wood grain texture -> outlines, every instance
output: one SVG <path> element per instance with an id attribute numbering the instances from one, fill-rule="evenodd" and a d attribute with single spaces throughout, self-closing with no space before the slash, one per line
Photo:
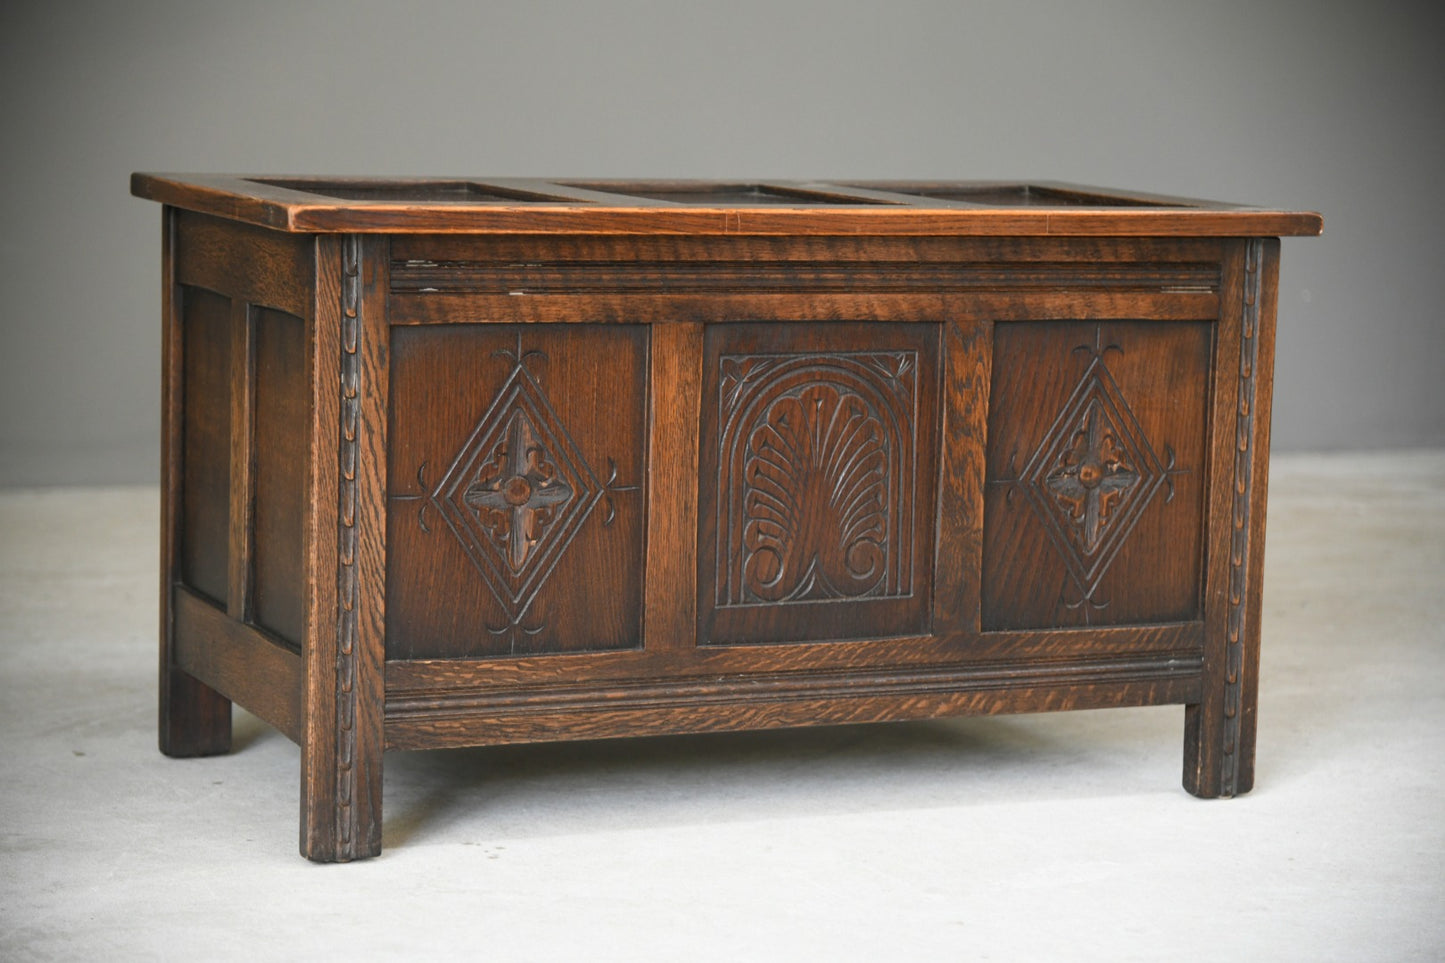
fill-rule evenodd
<path id="1" fill-rule="evenodd" d="M 990 399 L 983 572 L 983 627 L 987 630 L 1079 625 L 1185 621 L 1199 618 L 1207 406 L 1213 326 L 1203 323 L 1115 322 L 1111 323 L 1001 324 L 994 328 L 993 390 Z"/>
<path id="2" fill-rule="evenodd" d="M 1257 721 L 1260 603 L 1262 592 L 1264 523 L 1278 269 L 1278 241 L 1254 240 L 1240 242 L 1226 273 L 1232 305 L 1219 350 L 1221 376 L 1215 399 L 1216 425 L 1213 438 L 1215 487 L 1211 539 L 1214 548 L 1206 583 L 1206 615 L 1210 629 L 1205 646 L 1205 700 L 1186 708 L 1184 785 L 1191 793 L 1207 798 L 1242 794 L 1252 789 Z"/>
<path id="3" fill-rule="evenodd" d="M 708 330 L 705 349 L 700 463 L 699 600 L 700 640 L 709 643 L 826 640 L 926 633 L 930 616 L 937 421 L 938 325 L 715 325 Z"/>
<path id="4" fill-rule="evenodd" d="M 398 272 L 394 287 L 401 288 L 409 270 L 428 271 L 457 267 L 499 272 L 499 281 L 509 264 L 526 272 L 518 277 L 548 277 L 573 267 L 604 264 L 617 266 L 620 284 L 637 290 L 637 279 L 658 272 L 685 277 L 715 265 L 754 265 L 768 278 L 790 273 L 806 278 L 809 265 L 851 265 L 864 271 L 864 277 L 882 278 L 881 264 L 907 278 L 969 266 L 986 273 L 991 265 L 1012 264 L 1031 269 L 1047 264 L 1063 267 L 1059 282 L 1067 285 L 1072 277 L 1093 278 L 1102 270 L 1112 270 L 1146 285 L 1150 271 L 1160 271 L 1160 281 L 1187 271 L 1198 284 L 1205 275 L 1218 284 L 1219 266 L 1228 239 L 1212 238 L 891 237 L 763 236 L 720 237 L 661 234 L 616 236 L 581 233 L 572 235 L 393 235 L 392 266 Z M 615 288 L 594 276 L 593 293 L 607 293 Z M 994 274 L 995 282 L 1007 288 L 1015 284 Z M 650 294 L 665 293 L 661 284 L 645 290 Z"/>
<path id="5" fill-rule="evenodd" d="M 646 487 L 647 511 L 644 617 L 644 646 L 652 654 L 691 649 L 696 644 L 697 606 L 694 589 L 697 568 L 698 496 L 697 489 L 699 446 L 697 428 L 702 400 L 703 328 L 696 324 L 653 325 L 650 337 L 650 422 Z"/>
<path id="6" fill-rule="evenodd" d="M 1226 236 L 1318 234 L 1322 225 L 1317 213 L 1277 211 L 1177 198 L 1150 200 L 1105 189 L 1051 183 L 1045 192 L 1028 186 L 955 182 L 943 186 L 960 193 L 979 185 L 991 189 L 991 201 L 979 204 L 909 193 L 908 185 L 895 185 L 887 200 L 844 184 L 769 182 L 745 185 L 612 183 L 528 181 L 528 187 L 546 199 L 497 196 L 510 190 L 505 178 L 469 181 L 480 196 L 440 197 L 436 181 L 371 181 L 375 200 L 344 196 L 347 178 L 316 178 L 302 191 L 299 178 L 280 183 L 255 176 L 134 173 L 131 193 L 167 204 L 293 232 L 538 234 L 855 235 L 1020 236 L 1073 235 Z"/>
<path id="7" fill-rule="evenodd" d="M 937 512 L 934 572 L 935 585 L 933 625 L 936 634 L 978 633 L 981 603 L 979 577 L 983 562 L 985 446 L 993 354 L 993 326 L 985 322 L 946 322 L 942 339 L 943 355 L 939 491 Z"/>
<path id="8" fill-rule="evenodd" d="M 969 296 L 919 292 L 911 294 L 773 294 L 751 295 L 664 294 L 641 297 L 633 295 L 393 295 L 392 306 L 403 324 L 671 323 L 765 323 L 803 320 L 909 323 L 918 318 L 944 317 L 975 321 L 1038 320 L 1109 320 L 1141 316 L 1157 320 L 1195 320 L 1218 315 L 1218 296 L 1206 293 L 1044 293 L 1033 297 L 1007 292 L 986 292 Z"/>
<path id="9" fill-rule="evenodd" d="M 230 303 L 229 396 L 229 531 L 227 552 L 228 588 L 225 596 L 228 615 L 234 619 L 244 621 L 250 618 L 252 571 L 255 448 L 254 401 L 255 377 L 255 336 L 251 307 L 245 301 L 232 299 Z"/>
<path id="10" fill-rule="evenodd" d="M 229 545 L 231 533 L 232 491 L 231 463 L 233 443 L 232 418 L 232 302 L 224 296 L 199 287 L 182 288 L 182 346 L 183 364 L 181 434 L 181 577 L 185 583 L 225 605 L 229 605 L 230 583 Z"/>
<path id="11" fill-rule="evenodd" d="M 318 243 L 317 334 L 313 372 L 313 409 L 335 417 L 316 423 L 312 446 L 316 463 L 329 462 L 334 468 L 312 474 L 315 481 L 332 481 L 331 492 L 317 491 L 312 503 L 317 534 L 334 533 L 334 542 L 312 542 L 313 590 L 318 600 L 334 600 L 334 609 L 311 612 L 305 649 L 306 728 L 302 765 L 302 854 L 317 861 L 346 861 L 380 852 L 381 802 L 383 597 L 380 590 L 386 569 L 384 520 L 386 401 L 385 243 L 350 237 Z M 332 590 L 322 593 L 321 585 L 330 580 Z"/>
<path id="12" fill-rule="evenodd" d="M 158 744 L 162 753 L 180 758 L 228 753 L 231 745 L 231 701 L 177 667 L 177 640 L 172 589 L 182 579 L 186 556 L 182 538 L 185 522 L 183 493 L 185 437 L 185 360 L 183 296 L 175 281 L 176 211 L 165 207 L 162 216 L 162 280 L 161 303 L 162 336 L 160 566 Z"/>
<path id="13" fill-rule="evenodd" d="M 307 607 L 302 653 L 304 666 L 303 699 L 304 737 L 301 744 L 300 853 L 316 861 L 338 860 L 336 816 L 337 718 L 337 636 L 339 620 L 340 557 L 337 549 L 341 524 L 339 439 L 341 422 L 342 238 L 318 238 L 315 253 L 315 302 L 308 314 L 315 320 L 308 343 L 307 360 L 311 417 L 307 444 L 306 597 Z"/>
<path id="14" fill-rule="evenodd" d="M 493 261 L 410 259 L 392 262 L 392 290 L 397 293 L 459 293 L 529 295 L 607 292 L 617 294 L 633 293 L 724 294 L 812 291 L 842 293 L 883 293 L 921 289 L 940 292 L 978 291 L 1055 292 L 1062 290 L 1150 291 L 1188 289 L 1209 292 L 1219 287 L 1219 265 L 1210 262 L 1160 265 L 1124 263 L 917 261 L 725 260 L 740 253 L 733 245 L 715 244 L 719 257 L 709 261 L 641 261 L 630 259 L 569 262 L 500 263 Z"/>
<path id="15" fill-rule="evenodd" d="M 1024 632 L 957 633 L 846 641 L 735 646 L 705 646 L 682 653 L 639 651 L 577 653 L 563 658 L 539 656 L 504 659 L 461 659 L 390 661 L 386 668 L 388 698 L 407 696 L 415 690 L 454 690 L 478 691 L 560 683 L 581 685 L 590 682 L 736 677 L 759 673 L 809 673 L 893 667 L 962 666 L 1037 660 L 1096 659 L 1108 656 L 1164 657 L 1197 662 L 1203 651 L 1203 625 L 1197 622 L 1168 625 Z"/>
<path id="16" fill-rule="evenodd" d="M 617 736 L 872 722 L 933 717 L 1185 702 L 1199 691 L 1198 663 L 1159 659 L 1040 666 L 1030 670 L 1009 666 L 990 671 L 974 666 L 963 672 L 942 668 L 908 674 L 882 673 L 773 678 L 758 676 L 744 679 L 668 684 L 637 684 L 614 689 L 534 690 L 479 699 L 459 690 L 391 701 L 388 706 L 388 748 L 400 749 Z"/>
<path id="17" fill-rule="evenodd" d="M 339 762 L 352 765 L 349 773 L 338 764 L 337 801 L 342 804 L 338 850 L 342 859 L 364 858 L 380 853 L 382 826 L 382 755 L 384 747 L 384 681 L 386 605 L 384 590 L 387 568 L 386 511 L 390 350 L 386 298 L 388 287 L 389 246 L 384 238 L 357 238 L 355 247 L 358 256 L 359 344 L 354 350 L 345 342 L 349 324 L 343 323 L 343 386 L 347 385 L 348 355 L 354 355 L 359 363 L 359 464 L 355 466 L 358 600 L 357 625 L 349 652 L 338 638 L 338 728 L 345 733 Z M 343 316 L 351 300 L 345 275 L 343 279 Z M 343 600 L 347 586 L 344 575 L 338 591 Z M 343 452 L 345 447 L 345 400 L 343 396 Z M 342 607 L 343 630 L 347 613 Z"/>
<path id="18" fill-rule="evenodd" d="M 424 236 L 396 239 L 393 245 L 393 307 L 397 323 L 686 322 L 813 320 L 905 321 L 938 316 L 975 320 L 1117 317 L 1212 318 L 1218 315 L 1219 241 L 1003 239 L 986 243 L 970 238 L 861 238 L 828 244 L 825 238 L 452 238 Z"/>
<path id="19" fill-rule="evenodd" d="M 392 435 L 389 501 L 388 658 L 431 658 L 635 648 L 641 645 L 647 415 L 648 329 L 639 325 L 518 327 L 466 326 L 398 328 L 392 335 Z"/>
<path id="20" fill-rule="evenodd" d="M 175 659 L 178 668 L 262 718 L 298 744 L 302 740 L 301 695 L 303 668 L 299 657 L 281 641 L 235 619 L 208 600 L 179 585 L 173 590 L 178 642 Z"/>
<path id="21" fill-rule="evenodd" d="M 1238 795 L 1252 784 L 1277 245 L 1258 232 L 1318 231 L 1318 216 L 1058 184 L 981 182 L 635 182 L 445 179 L 136 177 L 136 192 L 195 208 L 167 214 L 163 420 L 161 745 L 175 755 L 225 751 L 232 696 L 301 743 L 301 852 L 323 862 L 374 856 L 380 849 L 382 750 L 1164 703 L 1186 705 L 1185 787 L 1200 796 Z"/>
<path id="22" fill-rule="evenodd" d="M 178 216 L 179 244 L 175 274 L 179 283 L 223 293 L 235 300 L 274 308 L 298 316 L 310 316 L 313 283 L 312 246 L 308 238 L 289 236 L 203 215 L 181 212 Z"/>
<path id="23" fill-rule="evenodd" d="M 255 322 L 254 510 L 251 615 L 257 624 L 299 649 L 305 634 L 305 579 L 306 487 L 310 414 L 307 364 L 307 324 L 303 319 L 271 309 L 256 309 Z"/>

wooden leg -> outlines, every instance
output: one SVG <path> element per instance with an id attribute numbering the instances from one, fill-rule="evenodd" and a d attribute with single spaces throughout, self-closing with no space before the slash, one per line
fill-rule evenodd
<path id="1" fill-rule="evenodd" d="M 354 713 L 350 719 L 339 719 L 337 728 L 329 732 L 319 728 L 309 731 L 302 755 L 300 852 L 308 859 L 319 862 L 345 862 L 379 855 L 381 851 L 381 809 L 382 755 L 379 741 L 358 736 L 355 726 L 358 721 Z"/>
<path id="2" fill-rule="evenodd" d="M 1237 299 L 1221 335 L 1218 422 L 1226 442 L 1217 463 L 1221 479 L 1212 508 L 1211 540 L 1214 547 L 1206 613 L 1203 702 L 1186 707 L 1183 786 L 1194 795 L 1208 798 L 1237 796 L 1251 790 L 1254 778 L 1265 522 L 1267 499 L 1269 427 L 1273 358 L 1278 241 L 1244 241 L 1226 271 L 1226 287 Z"/>
<path id="3" fill-rule="evenodd" d="M 160 682 L 159 746 L 162 753 L 174 757 L 192 757 L 225 754 L 231 750 L 232 724 L 231 702 L 214 690 L 173 666 L 163 665 Z"/>
<path id="4" fill-rule="evenodd" d="M 162 295 L 163 341 L 162 436 L 161 559 L 159 585 L 160 666 L 159 683 L 159 748 L 166 756 L 193 757 L 228 753 L 231 747 L 231 701 L 174 666 L 172 590 L 179 568 L 182 396 L 183 358 L 181 348 L 180 299 L 176 292 L 174 272 L 175 214 L 169 207 L 163 213 L 163 288 Z"/>
<path id="5" fill-rule="evenodd" d="M 1247 793 L 1253 786 L 1258 692 L 1260 579 L 1256 575 L 1251 579 L 1246 562 L 1262 563 L 1262 519 L 1253 551 L 1243 536 L 1236 539 L 1231 557 L 1240 561 L 1231 565 L 1232 575 L 1227 613 L 1220 630 L 1209 634 L 1204 670 L 1204 702 L 1186 706 L 1183 785 L 1190 793 L 1205 798 L 1230 797 Z"/>
<path id="6" fill-rule="evenodd" d="M 1186 705 L 1183 786 L 1191 794 L 1203 798 L 1231 797 L 1248 793 L 1253 786 L 1254 774 L 1256 720 L 1255 705 L 1240 706 L 1237 727 L 1224 713 L 1223 697 L 1213 705 Z"/>
<path id="7" fill-rule="evenodd" d="M 315 436 L 311 443 L 312 530 L 304 689 L 301 796 L 301 852 L 309 859 L 326 862 L 355 860 L 380 854 L 384 691 L 384 661 L 386 353 L 387 335 L 385 312 L 387 249 L 385 243 L 353 237 L 326 237 L 318 242 L 319 277 L 311 361 Z"/>

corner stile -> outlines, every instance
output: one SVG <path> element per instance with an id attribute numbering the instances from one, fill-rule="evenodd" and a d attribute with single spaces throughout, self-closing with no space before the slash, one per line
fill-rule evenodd
<path id="1" fill-rule="evenodd" d="M 1251 494 L 1253 472 L 1255 400 L 1259 345 L 1262 241 L 1252 238 L 1247 244 L 1242 318 L 1241 323 L 1238 398 L 1236 413 L 1236 439 L 1229 561 L 1228 611 L 1223 696 L 1223 736 L 1220 765 L 1220 795 L 1233 796 L 1239 791 L 1240 747 L 1245 640 L 1249 599 Z"/>
<path id="2" fill-rule="evenodd" d="M 1205 702 L 1188 708 L 1186 719 L 1185 786 L 1195 795 L 1230 797 L 1247 793 L 1253 785 L 1260 635 L 1264 535 L 1273 358 L 1274 311 L 1277 281 L 1277 240 L 1254 238 L 1244 241 L 1236 336 L 1224 342 L 1230 348 L 1237 342 L 1237 368 L 1220 371 L 1219 383 L 1232 382 L 1232 426 L 1226 420 L 1217 431 L 1229 433 L 1228 457 L 1215 459 L 1218 480 L 1229 482 L 1224 502 L 1215 501 L 1215 510 L 1224 513 L 1225 524 L 1212 526 L 1214 545 L 1225 552 L 1222 570 L 1211 565 L 1219 587 L 1212 591 L 1211 617 L 1220 628 L 1217 646 L 1206 654 Z"/>
<path id="3" fill-rule="evenodd" d="M 313 366 L 313 404 L 318 414 L 312 448 L 313 465 L 313 606 L 306 653 L 307 738 L 303 749 L 302 852 L 317 861 L 345 861 L 378 854 L 381 841 L 381 758 L 383 746 L 383 645 L 382 581 L 384 576 L 385 316 L 373 306 L 385 304 L 376 287 L 385 284 L 385 253 L 376 242 L 350 235 L 318 238 L 318 278 Z"/>

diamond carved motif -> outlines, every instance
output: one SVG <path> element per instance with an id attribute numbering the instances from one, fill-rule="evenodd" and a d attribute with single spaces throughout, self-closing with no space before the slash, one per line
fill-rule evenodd
<path id="1" fill-rule="evenodd" d="M 510 376 L 430 497 L 476 568 L 508 613 L 509 625 L 498 632 L 519 625 L 541 585 L 606 491 L 569 435 L 542 390 L 519 358 Z"/>
<path id="2" fill-rule="evenodd" d="M 1027 493 L 1028 501 L 1048 531 L 1079 590 L 1080 599 L 1067 605 L 1072 609 L 1088 603 L 1095 609 L 1108 605 L 1093 600 L 1105 572 L 1156 494 L 1174 472 L 1172 450 L 1165 465 L 1157 456 L 1104 361 L 1104 354 L 1117 346 L 1102 348 L 1097 344 L 1080 348 L 1091 353 L 1091 361 L 1077 386 L 1016 481 Z"/>
<path id="3" fill-rule="evenodd" d="M 538 429 L 523 409 L 512 411 L 508 421 L 504 441 L 493 450 L 492 460 L 480 469 L 478 481 L 468 486 L 462 494 L 462 503 L 472 510 L 496 541 L 507 543 L 506 559 L 512 572 L 521 572 L 554 514 L 564 509 L 574 496 L 574 489 L 548 460 L 547 449 L 537 441 Z"/>

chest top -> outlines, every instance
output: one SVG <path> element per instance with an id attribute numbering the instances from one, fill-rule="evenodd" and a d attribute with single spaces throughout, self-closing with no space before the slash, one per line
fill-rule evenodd
<path id="1" fill-rule="evenodd" d="M 377 178 L 135 173 L 131 185 L 133 195 L 186 209 L 296 233 L 382 233 L 979 236 L 1296 236 L 1320 234 L 1322 221 L 1318 214 L 1042 181 L 784 181 L 738 182 L 496 178 Z"/>

